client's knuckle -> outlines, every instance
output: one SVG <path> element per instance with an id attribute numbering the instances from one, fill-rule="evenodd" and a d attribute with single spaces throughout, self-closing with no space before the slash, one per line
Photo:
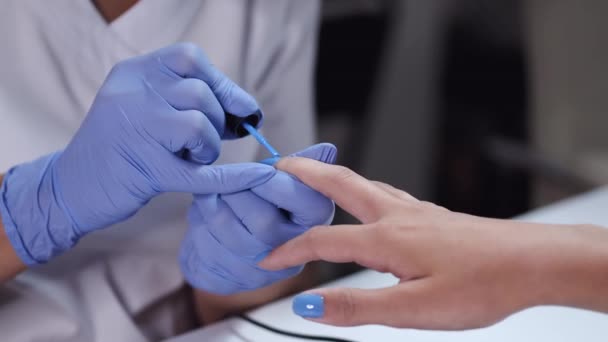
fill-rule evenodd
<path id="1" fill-rule="evenodd" d="M 321 258 L 323 253 L 321 251 L 320 245 L 323 241 L 323 227 L 317 226 L 310 229 L 304 236 L 306 248 L 317 258 Z"/>
<path id="2" fill-rule="evenodd" d="M 338 313 L 340 320 L 346 323 L 352 323 L 356 318 L 357 312 L 358 310 L 354 294 L 352 289 L 345 289 L 337 293 L 336 298 L 338 305 Z"/>
<path id="3" fill-rule="evenodd" d="M 339 184 L 346 184 L 350 182 L 356 177 L 356 173 L 350 169 L 344 166 L 335 166 L 333 172 L 331 176 L 331 180 L 336 183 Z"/>

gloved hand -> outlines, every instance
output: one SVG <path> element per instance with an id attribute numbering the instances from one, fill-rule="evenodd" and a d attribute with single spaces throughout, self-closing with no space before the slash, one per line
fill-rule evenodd
<path id="1" fill-rule="evenodd" d="M 70 248 L 85 234 L 128 218 L 160 192 L 229 193 L 249 188 L 269 179 L 276 172 L 272 167 L 258 164 L 215 166 L 201 166 L 214 162 L 220 153 L 220 138 L 234 138 L 233 134 L 225 131 L 224 110 L 241 117 L 260 110 L 254 99 L 211 65 L 203 51 L 191 44 L 177 44 L 146 55 L 124 61 L 114 67 L 101 88 L 84 122 L 65 150 L 13 168 L 6 175 L 1 191 L 0 208 L 6 231 L 17 253 L 24 262 L 29 265 L 46 262 L 55 255 Z"/>
<path id="2" fill-rule="evenodd" d="M 283 243 L 303 233 L 313 226 L 330 223 L 334 214 L 334 203 L 323 195 L 305 185 L 289 174 L 279 171 L 264 184 L 253 186 L 250 190 L 229 194 L 196 195 L 188 216 L 189 228 L 181 247 L 179 261 L 184 276 L 191 285 L 199 289 L 218 294 L 230 294 L 264 287 L 279 280 L 294 276 L 302 270 L 303 266 L 294 267 L 290 269 L 272 272 L 259 268 L 256 263 L 263 259 L 269 252 Z M 329 163 L 335 163 L 336 149 L 332 144 L 318 144 L 296 154 L 297 156 L 310 158 Z"/>

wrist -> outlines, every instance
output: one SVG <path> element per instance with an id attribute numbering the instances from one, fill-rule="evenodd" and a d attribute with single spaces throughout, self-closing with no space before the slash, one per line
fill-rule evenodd
<path id="1" fill-rule="evenodd" d="M 77 242 L 78 238 L 72 223 L 58 201 L 57 190 L 53 180 L 52 168 L 59 153 L 55 153 L 30 162 L 19 165 L 11 169 L 6 175 L 1 189 L 0 208 L 6 234 L 20 259 L 27 265 L 33 265 L 47 262 L 53 257 L 70 248 Z"/>
<path id="2" fill-rule="evenodd" d="M 546 277 L 547 288 L 543 304 L 556 305 L 562 305 L 606 312 L 608 308 L 608 230 L 599 227 L 588 225 L 550 227 L 560 230 L 555 232 L 554 245 L 551 252 L 547 253 L 546 258 L 552 258 L 546 261 L 547 268 Z"/>
<path id="3" fill-rule="evenodd" d="M 544 241 L 536 252 L 538 260 L 535 264 L 537 268 L 537 296 L 535 305 L 559 305 L 601 311 L 608 311 L 608 230 L 599 227 L 588 225 L 544 225 L 541 229 L 545 230 Z"/>

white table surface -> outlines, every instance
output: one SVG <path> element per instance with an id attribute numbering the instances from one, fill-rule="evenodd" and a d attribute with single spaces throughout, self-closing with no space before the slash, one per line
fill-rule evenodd
<path id="1" fill-rule="evenodd" d="M 537 307 L 516 314 L 489 328 L 459 332 L 422 331 L 390 328 L 379 326 L 368 326 L 349 328 L 337 328 L 309 322 L 293 314 L 291 310 L 291 297 L 269 304 L 250 313 L 251 317 L 266 324 L 285 330 L 302 333 L 338 337 L 359 341 L 380 341 L 441 342 L 445 341 L 456 342 L 465 341 L 469 342 L 538 341 L 564 342 L 568 341 L 603 342 L 608 341 L 608 315 L 581 310 L 559 307 Z M 591 223 L 608 227 L 608 188 L 603 188 L 531 212 L 518 218 L 522 220 L 549 223 Z M 268 332 L 247 322 L 234 318 L 192 332 L 170 340 L 171 342 L 220 341 L 232 342 L 255 341 L 273 342 L 278 341 L 303 341 Z M 390 286 L 398 280 L 391 275 L 366 270 L 330 283 L 326 286 L 345 286 L 361 288 L 372 288 Z"/>

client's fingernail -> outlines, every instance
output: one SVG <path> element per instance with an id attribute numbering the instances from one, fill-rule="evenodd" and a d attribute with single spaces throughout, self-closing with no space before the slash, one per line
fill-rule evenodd
<path id="1" fill-rule="evenodd" d="M 292 308 L 295 314 L 305 318 L 319 318 L 323 317 L 324 313 L 324 298 L 318 294 L 307 293 L 298 295 L 293 299 Z"/>
<path id="2" fill-rule="evenodd" d="M 265 251 L 256 256 L 254 260 L 256 264 L 260 263 L 263 260 L 272 252 L 270 251 Z"/>

